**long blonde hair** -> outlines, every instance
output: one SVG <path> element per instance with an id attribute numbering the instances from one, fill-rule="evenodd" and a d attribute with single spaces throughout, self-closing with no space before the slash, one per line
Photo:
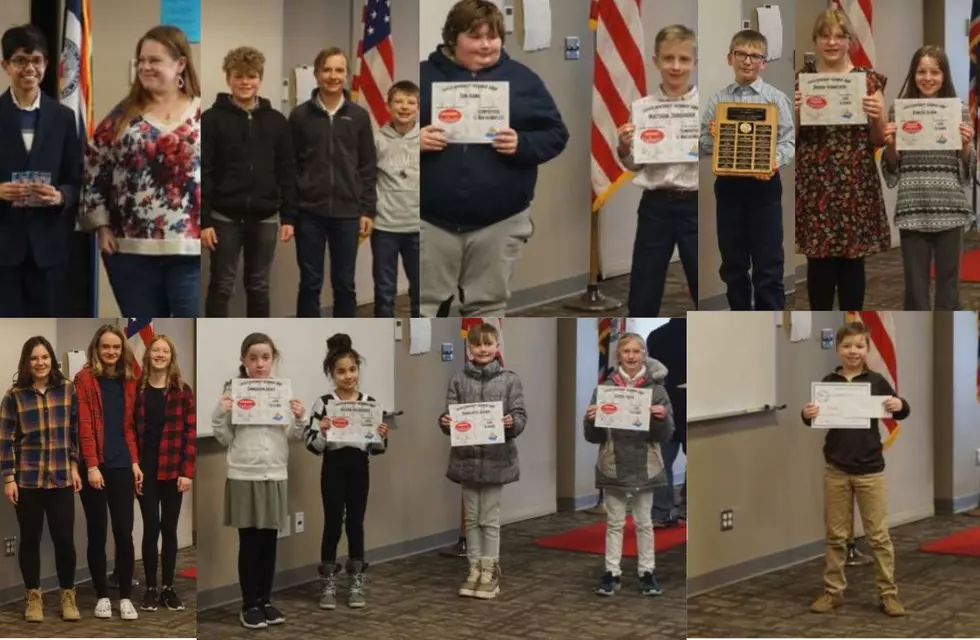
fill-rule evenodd
<path id="1" fill-rule="evenodd" d="M 166 334 L 156 334 L 147 345 L 142 360 L 142 370 L 138 385 L 140 391 L 145 390 L 147 384 L 151 373 L 151 351 L 156 342 L 161 341 L 165 342 L 170 349 L 171 355 L 171 361 L 166 374 L 165 387 L 163 388 L 167 389 L 173 386 L 179 389 L 183 387 L 183 381 L 178 364 L 176 347 L 171 339 Z"/>
<path id="2" fill-rule="evenodd" d="M 116 370 L 117 377 L 121 373 L 125 380 L 131 380 L 135 378 L 133 366 L 135 362 L 135 357 L 122 330 L 115 325 L 104 324 L 96 332 L 86 351 L 88 366 L 96 376 L 104 375 L 104 367 L 99 357 L 99 342 L 104 334 L 110 333 L 116 336 L 121 340 L 122 348 L 122 355 L 121 359 L 122 369 L 117 365 Z"/>

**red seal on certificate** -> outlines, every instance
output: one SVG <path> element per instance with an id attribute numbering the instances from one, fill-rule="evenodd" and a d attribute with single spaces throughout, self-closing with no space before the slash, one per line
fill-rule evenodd
<path id="1" fill-rule="evenodd" d="M 246 411 L 254 408 L 256 404 L 255 401 L 249 398 L 242 398 L 237 401 L 237 406 L 241 409 Z"/>
<path id="2" fill-rule="evenodd" d="M 468 422 L 459 422 L 454 427 L 457 432 L 464 433 L 470 431 L 472 428 L 472 424 Z"/>
<path id="3" fill-rule="evenodd" d="M 816 109 L 820 109 L 825 108 L 828 104 L 827 100 L 821 96 L 809 96 L 806 101 L 807 106 Z"/>
<path id="4" fill-rule="evenodd" d="M 331 424 L 333 428 L 343 429 L 349 426 L 349 423 L 348 419 L 341 417 L 336 417 L 331 420 Z"/>
<path id="5" fill-rule="evenodd" d="M 902 130 L 907 133 L 912 134 L 918 133 L 923 130 L 923 126 L 920 122 L 916 121 L 907 121 L 902 124 Z"/>
<path id="6" fill-rule="evenodd" d="M 616 404 L 608 403 L 601 406 L 601 411 L 605 414 L 610 415 L 615 413 L 619 410 Z"/>
<path id="7" fill-rule="evenodd" d="M 449 124 L 454 124 L 458 122 L 462 119 L 462 114 L 460 110 L 449 108 L 451 109 L 444 109 L 438 113 L 438 119 L 442 122 Z"/>
<path id="8" fill-rule="evenodd" d="M 665 139 L 665 132 L 659 129 L 647 129 L 640 134 L 640 138 L 644 143 L 653 144 L 660 142 Z"/>

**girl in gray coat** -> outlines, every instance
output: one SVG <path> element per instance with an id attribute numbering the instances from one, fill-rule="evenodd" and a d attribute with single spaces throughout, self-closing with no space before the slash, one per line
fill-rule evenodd
<path id="1" fill-rule="evenodd" d="M 451 448 L 447 477 L 462 487 L 469 573 L 466 580 L 459 590 L 461 596 L 493 599 L 499 592 L 499 555 L 500 499 L 503 485 L 519 480 L 518 453 L 515 438 L 523 432 L 527 419 L 521 382 L 517 374 L 504 368 L 497 359 L 499 337 L 495 326 L 486 323 L 469 329 L 467 340 L 471 360 L 467 361 L 464 370 L 451 378 L 447 394 L 447 411 L 440 416 L 440 428 L 449 436 L 451 422 L 448 409 L 451 405 L 481 402 L 503 402 L 505 443 L 489 445 L 461 446 Z"/>
<path id="2" fill-rule="evenodd" d="M 662 593 L 655 577 L 654 535 L 651 515 L 654 487 L 664 485 L 666 481 L 660 445 L 671 438 L 674 428 L 670 401 L 664 385 L 668 370 L 662 363 L 647 356 L 644 339 L 637 334 L 627 333 L 617 342 L 618 369 L 601 384 L 608 386 L 650 388 L 652 392 L 648 429 L 641 431 L 595 427 L 598 389 L 594 391 L 584 419 L 585 439 L 600 446 L 596 466 L 596 487 L 604 491 L 607 518 L 605 572 L 595 592 L 599 595 L 612 596 L 620 587 L 623 531 L 626 517 L 627 494 L 632 494 L 638 553 L 638 571 L 642 594 L 654 597 Z"/>

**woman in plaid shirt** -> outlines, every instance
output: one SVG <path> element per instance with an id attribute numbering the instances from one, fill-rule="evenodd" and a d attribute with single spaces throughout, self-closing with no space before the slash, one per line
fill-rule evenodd
<path id="1" fill-rule="evenodd" d="M 143 522 L 142 554 L 144 565 L 146 588 L 140 607 L 144 611 L 156 611 L 159 605 L 173 611 L 185 609 L 173 588 L 177 553 L 177 528 L 183 494 L 191 488 L 196 454 L 196 411 L 193 391 L 181 376 L 174 344 L 166 335 L 156 334 L 150 342 L 144 355 L 136 402 L 135 426 L 140 457 L 139 463 L 144 475 L 143 491 L 139 501 Z M 157 544 L 162 532 L 162 591 L 156 590 Z"/>
<path id="2" fill-rule="evenodd" d="M 0 404 L 0 468 L 5 496 L 15 507 L 20 529 L 19 565 L 26 589 L 25 619 L 29 622 L 43 621 L 40 581 L 40 545 L 45 514 L 55 551 L 55 562 L 61 593 L 62 619 L 72 621 L 80 619 L 74 586 L 76 559 L 73 537 L 75 504 L 73 495 L 82 488 L 78 469 L 77 406 L 71 383 L 64 378 L 49 340 L 37 335 L 23 344 L 16 380 Z"/>
<path id="3" fill-rule="evenodd" d="M 98 600 L 95 609 L 95 618 L 112 618 L 106 572 L 107 507 L 111 516 L 120 591 L 119 610 L 123 620 L 135 620 L 139 617 L 131 599 L 132 582 L 135 560 L 132 534 L 134 518 L 134 493 L 142 493 L 143 474 L 139 465 L 134 422 L 137 383 L 134 373 L 134 356 L 121 329 L 114 325 L 105 324 L 97 330 L 87 350 L 87 365 L 75 375 L 74 386 L 78 401 L 78 419 L 81 456 L 86 478 L 80 493 L 85 516 L 88 540 L 87 558 Z"/>

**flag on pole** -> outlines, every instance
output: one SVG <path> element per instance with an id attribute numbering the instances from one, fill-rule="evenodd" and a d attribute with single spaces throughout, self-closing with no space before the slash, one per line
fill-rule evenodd
<path id="1" fill-rule="evenodd" d="M 977 113 L 980 106 L 980 72 L 980 0 L 974 0 L 972 4 L 971 19 L 969 30 L 970 87 L 969 92 L 969 107 L 973 126 L 976 132 L 979 119 Z"/>
<path id="2" fill-rule="evenodd" d="M 894 319 L 892 312 L 847 312 L 846 318 L 849 323 L 855 321 L 863 323 L 868 331 L 870 340 L 867 361 L 868 368 L 882 375 L 898 394 L 898 379 L 897 356 L 895 347 L 897 340 Z M 897 436 L 899 431 L 899 426 L 897 421 L 891 418 L 885 418 L 880 421 L 885 427 L 885 431 L 882 435 L 883 443 L 885 448 L 889 447 Z"/>
<path id="3" fill-rule="evenodd" d="M 617 352 L 618 341 L 626 331 L 626 318 L 600 318 L 597 324 L 599 360 L 598 367 L 598 383 L 603 383 L 616 369 L 618 365 Z"/>
<path id="4" fill-rule="evenodd" d="M 362 16 L 362 35 L 357 47 L 356 70 L 352 84 L 352 96 L 355 101 L 365 106 L 370 113 L 375 129 L 382 127 L 392 119 L 387 103 L 387 93 L 394 82 L 395 70 L 393 41 L 391 35 L 391 0 L 365 0 Z"/>
<path id="5" fill-rule="evenodd" d="M 467 340 L 470 329 L 485 323 L 493 326 L 497 329 L 498 337 L 498 350 L 496 356 L 502 366 L 504 363 L 504 337 L 502 329 L 502 318 L 488 318 L 480 317 L 474 318 L 466 317 L 461 319 L 461 335 L 464 342 Z M 470 358 L 468 349 L 465 353 L 468 361 Z"/>
<path id="6" fill-rule="evenodd" d="M 874 67 L 876 57 L 872 23 L 874 0 L 832 0 L 834 7 L 843 10 L 850 22 L 854 31 L 854 39 L 850 54 L 852 62 L 856 66 Z"/>
<path id="7" fill-rule="evenodd" d="M 980 403 L 980 312 L 978 312 L 977 319 L 978 348 L 977 373 L 977 399 Z"/>
<path id="8" fill-rule="evenodd" d="M 91 137 L 94 129 L 92 97 L 92 42 L 90 24 L 89 0 L 68 0 L 65 9 L 62 47 L 58 70 L 59 96 L 60 102 L 75 113 L 80 139 L 85 140 Z"/>
<path id="9" fill-rule="evenodd" d="M 647 95 L 643 28 L 641 18 L 641 0 L 592 0 L 590 12 L 590 27 L 595 33 L 595 46 L 592 100 L 591 151 L 592 213 L 597 213 L 606 200 L 623 184 L 630 180 L 633 175 L 621 165 L 616 151 L 618 144 L 617 128 L 629 121 L 631 102 Z"/>
<path id="10" fill-rule="evenodd" d="M 153 318 L 126 318 L 126 323 L 125 336 L 134 356 L 133 372 L 135 376 L 140 377 L 143 357 L 148 347 L 154 336 L 153 323 Z"/>

